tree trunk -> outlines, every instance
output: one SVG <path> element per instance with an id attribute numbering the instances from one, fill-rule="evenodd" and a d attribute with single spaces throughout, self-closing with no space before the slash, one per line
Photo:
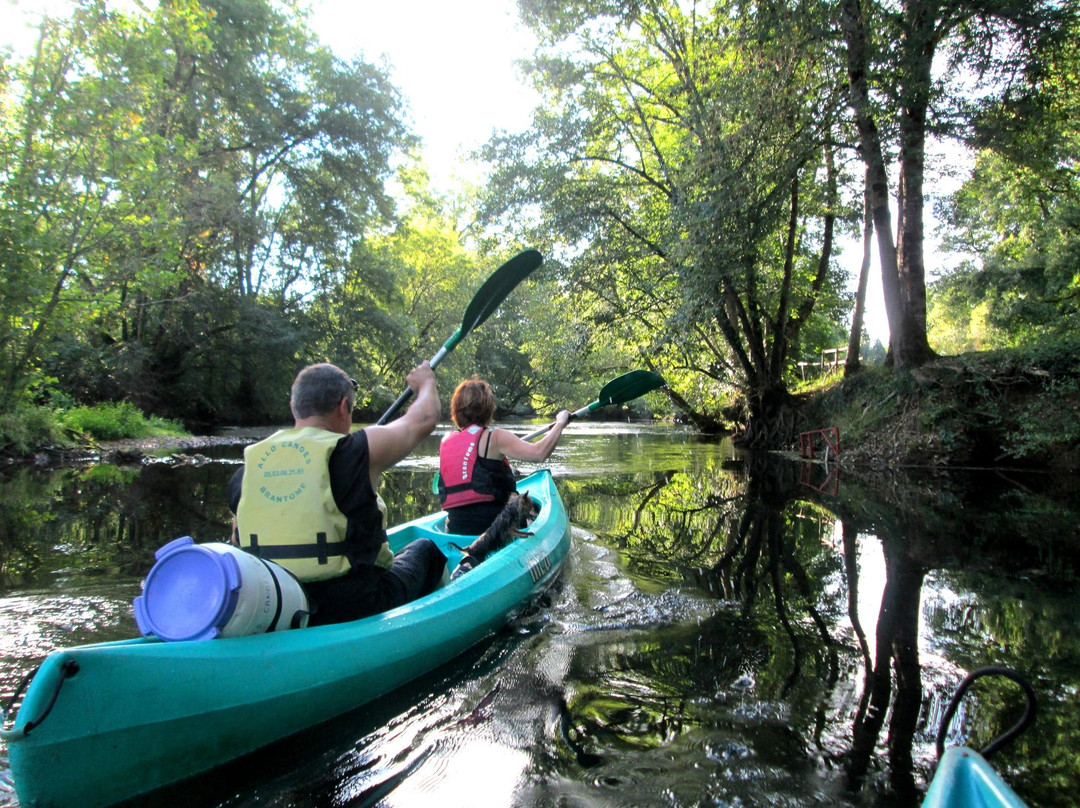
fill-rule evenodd
<path id="1" fill-rule="evenodd" d="M 932 85 L 931 69 L 936 47 L 935 24 L 938 6 L 934 0 L 909 0 L 905 7 L 906 36 L 904 46 L 908 71 L 904 77 L 904 105 L 900 120 L 900 184 L 898 216 L 898 265 L 902 310 L 902 324 L 893 346 L 897 366 L 919 366 L 936 355 L 929 346 L 926 330 L 926 294 L 924 256 L 923 189 L 925 166 L 925 144 L 927 113 Z"/>
<path id="2" fill-rule="evenodd" d="M 778 382 L 763 389 L 758 389 L 748 393 L 747 400 L 749 415 L 746 429 L 733 439 L 733 443 L 741 448 L 756 449 L 775 449 L 791 445 L 795 437 L 795 413 L 791 396 L 782 383 Z"/>
<path id="3" fill-rule="evenodd" d="M 889 203 L 888 179 L 880 135 L 873 118 L 868 82 L 869 58 L 866 30 L 859 0 L 843 0 L 841 7 L 841 22 L 848 49 L 849 95 L 860 139 L 860 150 L 866 167 L 867 185 L 873 223 L 876 232 L 885 306 L 890 329 L 891 341 L 895 340 L 901 325 L 902 309 L 897 262 Z"/>
<path id="4" fill-rule="evenodd" d="M 912 0 L 905 13 L 910 35 L 904 42 L 906 51 L 898 81 L 906 88 L 906 103 L 901 122 L 900 251 L 895 244 L 889 206 L 888 177 L 880 135 L 873 116 L 868 77 L 870 62 L 866 27 L 859 0 L 842 0 L 841 23 L 848 50 L 849 96 L 860 138 L 860 147 L 867 170 L 874 226 L 876 230 L 885 306 L 890 329 L 890 356 L 896 368 L 923 364 L 934 356 L 926 338 L 925 283 L 922 255 L 922 207 L 923 154 L 929 86 L 929 71 L 934 49 L 930 38 L 922 34 L 923 27 L 933 23 L 935 4 Z"/>
<path id="5" fill-rule="evenodd" d="M 864 189 L 863 254 L 857 288 L 854 311 L 845 367 L 845 377 L 853 375 L 861 369 L 861 339 L 864 321 L 865 301 L 871 258 L 873 231 L 873 223 L 871 201 L 869 191 L 869 175 L 867 171 L 866 185 Z"/>

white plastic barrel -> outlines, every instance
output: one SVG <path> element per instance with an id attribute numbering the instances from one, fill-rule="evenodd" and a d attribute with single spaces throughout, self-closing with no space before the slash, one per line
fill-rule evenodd
<path id="1" fill-rule="evenodd" d="M 167 543 L 155 553 L 156 562 L 143 583 L 143 592 L 133 603 L 136 621 L 141 632 L 168 641 L 200 640 L 241 636 L 304 627 L 308 623 L 309 604 L 301 585 L 293 575 L 279 565 L 259 558 L 226 543 L 216 542 L 197 544 L 188 536 Z"/>

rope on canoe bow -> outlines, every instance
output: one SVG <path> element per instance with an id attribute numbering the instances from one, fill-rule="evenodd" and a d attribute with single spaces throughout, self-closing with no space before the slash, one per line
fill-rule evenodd
<path id="1" fill-rule="evenodd" d="M 14 740 L 28 735 L 30 731 L 41 724 L 49 714 L 56 702 L 64 682 L 76 674 L 79 670 L 79 664 L 73 659 L 68 659 L 61 664 L 61 675 L 57 680 L 55 688 L 49 701 L 41 715 L 37 718 L 28 722 L 21 728 L 17 730 L 0 730 L 0 738 L 6 741 Z M 39 670 L 39 665 L 22 679 L 8 703 L 3 710 L 3 720 L 6 721 L 13 706 L 23 691 Z M 18 709 L 15 713 L 16 717 Z"/>
<path id="2" fill-rule="evenodd" d="M 1035 695 L 1032 687 L 1020 674 L 1008 668 L 995 666 L 990 666 L 977 669 L 969 674 L 961 683 L 951 700 L 943 716 L 936 740 L 936 750 L 939 760 L 944 753 L 944 743 L 951 722 L 966 692 L 976 680 L 985 676 L 996 675 L 1008 678 L 1019 684 L 1024 691 L 1026 698 L 1025 710 L 1019 721 L 1008 731 L 994 740 L 979 753 L 987 759 L 1010 743 L 1027 729 L 1035 719 L 1036 705 Z"/>

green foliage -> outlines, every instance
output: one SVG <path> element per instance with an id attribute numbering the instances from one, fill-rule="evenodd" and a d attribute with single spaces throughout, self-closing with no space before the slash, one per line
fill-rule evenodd
<path id="1" fill-rule="evenodd" d="M 939 211 L 949 226 L 946 245 L 973 258 L 933 285 L 931 316 L 934 337 L 949 352 L 1030 345 L 1076 333 L 1080 318 L 1080 87 L 1076 80 L 1080 66 L 1080 56 L 1075 45 L 1080 25 L 1074 20 L 1038 52 L 1042 60 L 1027 84 L 998 104 L 987 105 L 977 123 L 979 151 L 973 175 Z"/>
<path id="2" fill-rule="evenodd" d="M 345 243 L 391 220 L 393 206 L 384 188 L 394 151 L 411 143 L 400 119 L 400 99 L 381 71 L 361 61 L 345 64 L 314 40 L 295 4 L 273 0 L 185 0 L 113 10 L 94 0 L 79 0 L 68 19 L 46 18 L 39 31 L 39 48 L 26 60 L 12 63 L 0 120 L 0 312 L 0 409 L 14 399 L 45 366 L 60 380 L 60 393 L 89 403 L 124 398 L 197 424 L 282 416 L 281 394 L 304 359 L 299 344 L 313 326 L 303 309 L 312 288 L 332 291 L 340 284 Z"/>
<path id="3" fill-rule="evenodd" d="M 1050 453 L 1076 445 L 1080 435 L 1080 416 L 1075 403 L 1080 401 L 1080 377 L 1075 368 L 1076 341 L 1072 340 L 1053 349 L 1041 348 L 1035 351 L 1004 351 L 978 355 L 967 355 L 960 360 L 960 373 L 953 378 L 942 377 L 933 405 L 922 407 L 921 419 L 928 432 L 936 432 L 942 450 L 948 455 L 997 461 L 1045 462 Z"/>
<path id="4" fill-rule="evenodd" d="M 122 402 L 115 404 L 103 404 L 92 407 L 78 407 L 63 413 L 60 420 L 63 427 L 72 431 L 84 434 L 99 440 L 113 440 L 125 438 L 144 438 L 186 434 L 181 424 L 157 417 L 147 417 L 130 402 Z"/>
<path id="5" fill-rule="evenodd" d="M 1020 407 L 1006 400 L 995 415 L 995 422 L 1003 432 L 1005 453 L 1008 458 L 1024 461 L 1043 460 L 1064 447 L 1080 446 L 1080 373 L 1076 361 L 1077 352 L 1080 348 L 1080 342 L 1073 339 L 1054 344 L 1043 344 L 1017 357 L 1014 372 L 1022 377 L 1033 373 L 1045 380 L 1038 395 L 1023 402 Z"/>
<path id="6" fill-rule="evenodd" d="M 62 430 L 53 411 L 49 408 L 36 405 L 20 400 L 9 409 L 0 413 L 0 453 L 11 455 L 25 455 L 42 446 L 52 446 L 64 442 Z"/>
<path id="7" fill-rule="evenodd" d="M 977 162 L 975 175 L 954 198 L 950 214 L 956 234 L 977 257 L 932 286 L 931 294 L 934 333 L 948 351 L 1026 346 L 1075 332 L 1080 316 L 1080 222 L 1076 200 L 1080 191 L 1080 174 L 1068 177 L 1056 172 L 1053 176 L 1039 177 L 1026 168 L 998 155 L 984 153 Z"/>
<path id="8" fill-rule="evenodd" d="M 673 382 L 689 415 L 716 414 L 736 388 L 749 392 L 782 388 L 791 351 L 822 297 L 836 300 L 843 280 L 829 268 L 834 219 L 845 214 L 837 193 L 835 114 L 839 105 L 838 65 L 820 37 L 825 20 L 813 10 L 721 4 L 689 14 L 676 3 L 658 3 L 622 18 L 603 5 L 533 2 L 527 16 L 552 47 L 532 62 L 533 75 L 546 100 L 529 133 L 493 140 L 485 154 L 497 165 L 486 201 L 488 218 L 530 228 L 534 240 L 559 258 L 574 304 L 569 335 L 582 358 L 657 369 Z M 821 306 L 825 319 L 836 319 L 839 307 Z"/>

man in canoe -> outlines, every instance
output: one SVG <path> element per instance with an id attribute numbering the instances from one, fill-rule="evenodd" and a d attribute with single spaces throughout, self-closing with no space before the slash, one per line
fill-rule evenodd
<path id="1" fill-rule="evenodd" d="M 558 413 L 555 423 L 543 438 L 535 443 L 526 441 L 503 429 L 490 427 L 495 413 L 494 395 L 489 383 L 475 376 L 458 384 L 451 401 L 451 418 L 460 431 L 447 435 L 440 447 L 439 496 L 441 505 L 447 512 L 447 531 L 455 534 L 478 535 L 484 533 L 503 510 L 517 485 L 509 463 L 510 459 L 532 462 L 542 462 L 550 456 L 570 419 L 570 411 L 564 410 Z"/>
<path id="2" fill-rule="evenodd" d="M 425 360 L 406 376 L 416 400 L 403 416 L 390 423 L 351 430 L 357 383 L 338 367 L 326 363 L 304 367 L 293 382 L 290 403 L 295 425 L 245 449 L 243 466 L 229 483 L 229 502 L 234 515 L 234 543 L 249 552 L 282 565 L 297 576 L 315 607 L 308 625 L 344 622 L 390 609 L 433 591 L 440 583 L 448 559 L 430 539 L 417 540 L 394 555 L 387 542 L 384 504 L 377 492 L 381 473 L 407 456 L 436 427 L 441 411 L 433 370 Z"/>

